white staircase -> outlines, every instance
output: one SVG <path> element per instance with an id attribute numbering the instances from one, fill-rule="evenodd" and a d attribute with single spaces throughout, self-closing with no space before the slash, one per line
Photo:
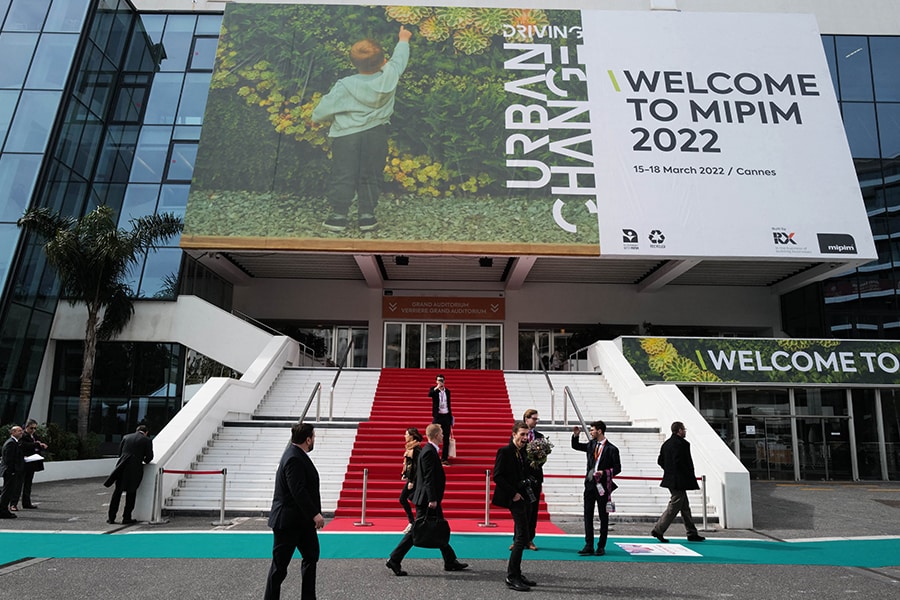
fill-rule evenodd
<path id="1" fill-rule="evenodd" d="M 555 446 L 544 468 L 545 479 L 543 491 L 551 516 L 569 519 L 583 517 L 583 480 L 586 470 L 586 454 L 571 448 L 572 427 L 579 422 L 571 405 L 567 407 L 568 424 L 563 424 L 563 402 L 569 402 L 564 393 L 565 386 L 570 389 L 587 424 L 602 419 L 607 425 L 607 438 L 620 449 L 622 472 L 616 482 L 619 487 L 613 495 L 617 510 L 615 518 L 622 520 L 648 520 L 661 514 L 669 499 L 669 491 L 658 486 L 663 472 L 657 464 L 659 448 L 668 435 L 657 428 L 635 427 L 604 377 L 598 373 L 551 373 L 550 378 L 555 390 L 554 413 L 551 413 L 550 389 L 543 375 L 524 372 L 510 372 L 505 375 L 514 416 L 519 420 L 528 408 L 537 408 L 541 419 L 538 428 Z M 692 509 L 698 522 L 702 511 L 702 497 L 699 491 L 689 493 Z M 715 516 L 715 506 L 707 504 L 708 515 Z M 621 477 L 647 477 L 653 480 L 630 480 Z M 588 441 L 587 432 L 582 432 L 579 439 L 583 442 Z"/>

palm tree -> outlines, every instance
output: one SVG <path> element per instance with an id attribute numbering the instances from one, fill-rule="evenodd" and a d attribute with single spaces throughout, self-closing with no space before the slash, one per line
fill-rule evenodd
<path id="1" fill-rule="evenodd" d="M 17 222 L 23 229 L 37 234 L 46 240 L 43 247 L 49 263 L 56 271 L 60 281 L 61 293 L 72 305 L 83 302 L 87 309 L 83 364 L 80 381 L 78 413 L 78 436 L 83 440 L 87 439 L 93 374 L 98 341 L 107 340 L 122 331 L 134 313 L 133 301 L 124 279 L 132 265 L 136 265 L 146 251 L 155 250 L 159 243 L 181 232 L 183 224 L 180 218 L 170 214 L 156 215 L 130 220 L 131 230 L 118 229 L 113 210 L 107 206 L 100 206 L 80 219 L 58 215 L 45 208 L 29 208 Z"/>

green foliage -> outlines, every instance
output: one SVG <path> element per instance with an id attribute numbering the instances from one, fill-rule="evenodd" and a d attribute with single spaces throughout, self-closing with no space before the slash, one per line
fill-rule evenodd
<path id="1" fill-rule="evenodd" d="M 350 45 L 363 37 L 375 39 L 390 53 L 395 46 L 400 23 L 413 30 L 410 63 L 398 86 L 388 160 L 385 170 L 386 191 L 434 197 L 505 193 L 505 181 L 515 177 L 505 163 L 504 111 L 509 104 L 526 100 L 503 90 L 506 81 L 536 74 L 530 71 L 507 72 L 502 65 L 511 55 L 504 47 L 503 26 L 581 25 L 579 12 L 489 8 L 397 6 L 384 7 L 234 4 L 230 9 L 218 47 L 217 65 L 208 106 L 208 121 L 223 125 L 221 134 L 206 126 L 193 189 L 323 193 L 328 167 L 328 127 L 311 122 L 312 110 L 337 79 L 354 73 L 348 59 Z M 575 79 L 565 82 L 571 100 L 586 99 L 586 87 Z M 548 161 L 551 154 L 546 146 L 532 152 L 528 158 Z M 256 139 L 246 139 L 246 131 L 265 131 Z M 554 154 L 554 164 L 577 163 Z M 528 42 L 530 38 L 518 36 L 509 41 Z M 201 166 L 214 165 L 208 172 Z"/>
<path id="2" fill-rule="evenodd" d="M 47 462 L 97 458 L 100 439 L 97 434 L 90 434 L 85 441 L 80 440 L 76 433 L 66 431 L 54 422 L 44 425 L 38 425 L 36 432 L 39 439 L 49 447 L 42 454 Z M 0 427 L 0 440 L 4 441 L 9 438 L 9 430 L 15 424 L 6 424 Z"/>

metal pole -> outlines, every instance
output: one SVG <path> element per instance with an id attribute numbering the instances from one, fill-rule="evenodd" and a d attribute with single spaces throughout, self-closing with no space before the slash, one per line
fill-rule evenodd
<path id="1" fill-rule="evenodd" d="M 156 491 L 154 505 L 152 513 L 152 519 L 149 524 L 163 524 L 167 522 L 167 520 L 162 520 L 161 516 L 163 499 L 163 484 L 164 470 L 161 466 L 157 471 L 156 486 Z"/>
<path id="2" fill-rule="evenodd" d="M 551 414 L 551 424 L 556 425 L 555 404 L 555 390 L 551 390 L 550 394 Z"/>
<path id="3" fill-rule="evenodd" d="M 367 527 L 374 524 L 366 521 L 367 488 L 368 472 L 368 468 L 365 468 L 363 472 L 362 506 L 361 507 L 361 518 L 360 522 L 354 523 L 354 526 Z"/>
<path id="4" fill-rule="evenodd" d="M 490 522 L 490 477 L 491 471 L 486 469 L 485 474 L 485 518 L 484 522 L 477 525 L 480 527 L 497 527 L 497 524 Z"/>
<path id="5" fill-rule="evenodd" d="M 220 518 L 218 522 L 213 522 L 212 525 L 221 526 L 225 526 L 233 524 L 230 521 L 226 522 L 224 517 L 226 500 L 226 488 L 227 472 L 227 468 L 223 468 L 221 472 L 223 477 L 222 482 L 222 489 L 220 511 Z"/>
<path id="6" fill-rule="evenodd" d="M 707 500 L 706 476 L 705 474 L 701 476 L 701 484 L 702 506 L 703 531 L 710 531 L 708 528 Z"/>

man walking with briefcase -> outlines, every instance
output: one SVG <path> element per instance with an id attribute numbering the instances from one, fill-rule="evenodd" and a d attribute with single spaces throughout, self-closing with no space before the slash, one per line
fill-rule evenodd
<path id="1" fill-rule="evenodd" d="M 440 424 L 432 423 L 425 429 L 428 443 L 424 445 L 419 457 L 413 496 L 413 501 L 416 506 L 416 519 L 424 517 L 426 513 L 433 514 L 439 519 L 443 518 L 441 503 L 445 489 L 446 478 L 439 454 L 439 447 L 443 440 L 443 433 Z M 413 545 L 413 530 L 407 532 L 392 552 L 386 566 L 397 576 L 405 576 L 409 573 L 401 569 L 401 562 Z M 445 571 L 460 571 L 467 568 L 468 564 L 460 562 L 448 541 L 440 547 Z"/>

